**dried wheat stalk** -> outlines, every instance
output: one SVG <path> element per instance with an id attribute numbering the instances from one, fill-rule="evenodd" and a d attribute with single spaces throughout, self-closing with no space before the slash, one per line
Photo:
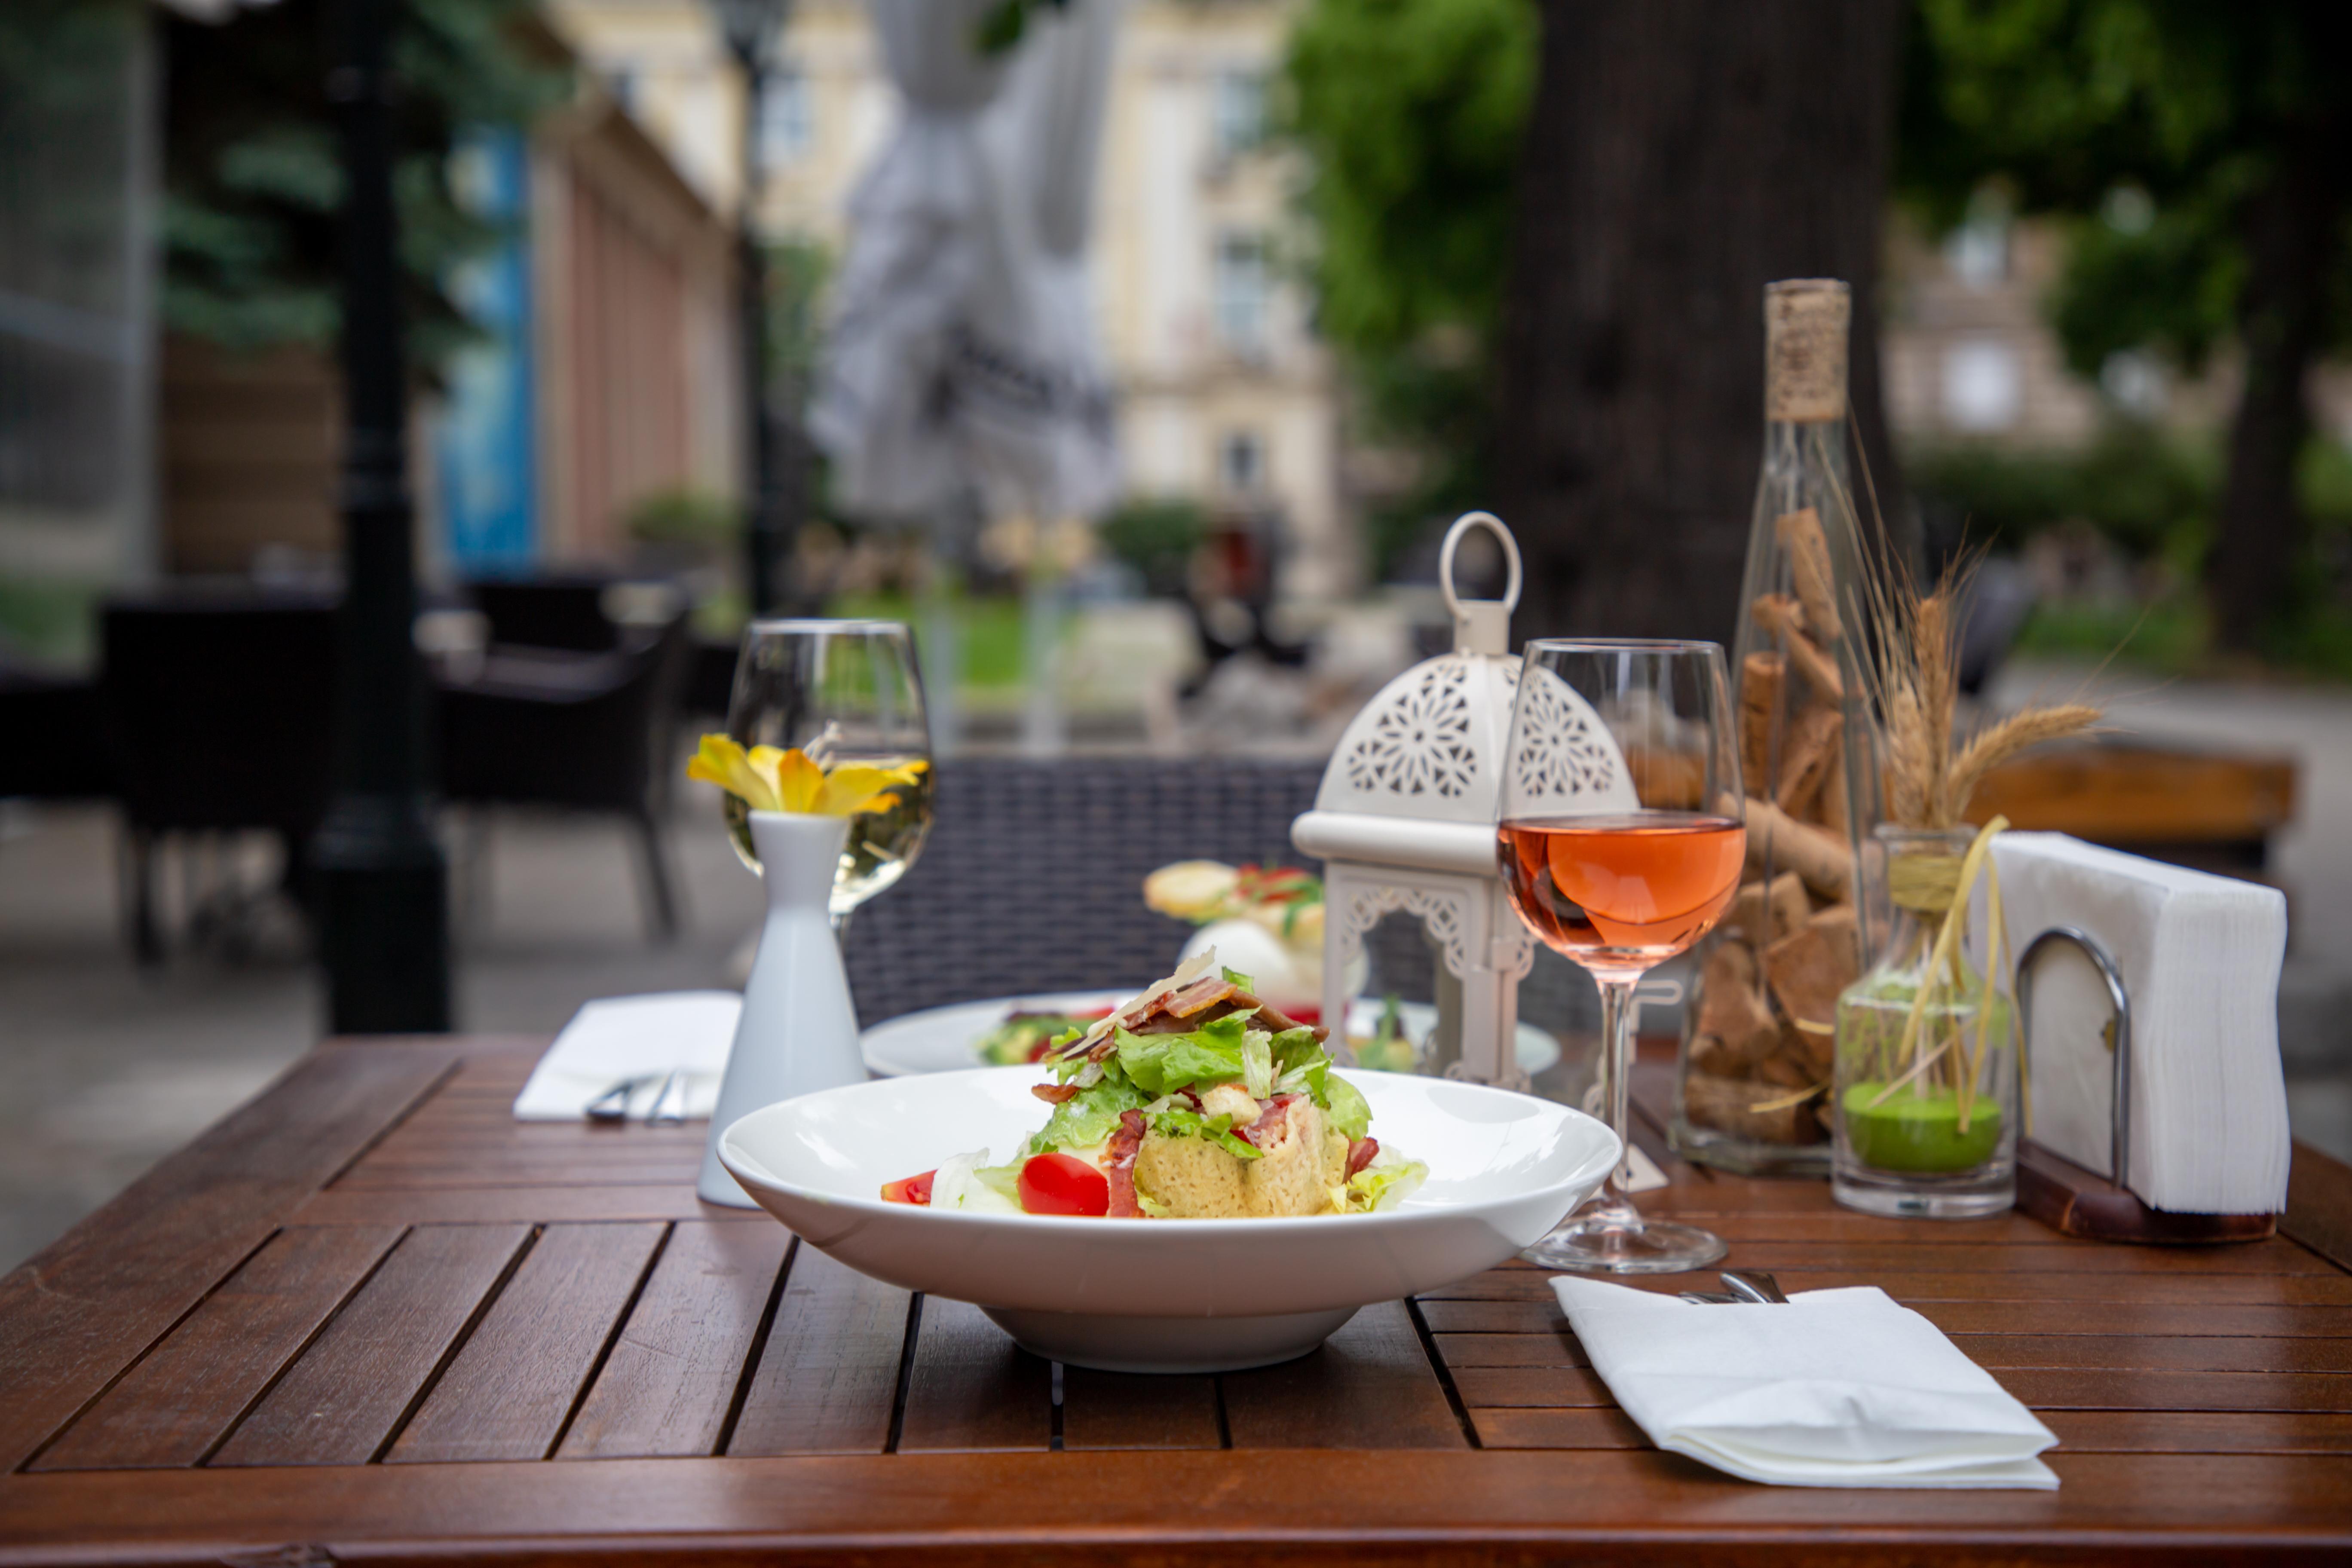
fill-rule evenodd
<path id="1" fill-rule="evenodd" d="M 1945 829 L 1958 824 L 1977 785 L 1990 770 L 2036 744 L 2091 731 L 2102 710 L 2083 702 L 2029 708 L 1989 726 L 1963 746 L 1956 747 L 1953 731 L 1958 678 L 1958 638 L 1965 618 L 1958 610 L 1965 601 L 1973 563 L 1965 560 L 1945 573 L 1932 592 L 1924 594 L 1884 541 L 1864 573 L 1864 595 L 1876 635 L 1873 657 L 1863 661 L 1864 674 L 1885 723 L 1886 805 L 1890 820 L 1904 826 Z"/>
<path id="2" fill-rule="evenodd" d="M 1990 725 L 1973 737 L 1954 760 L 1949 770 L 1949 797 L 1963 810 L 1979 780 L 1990 771 L 2035 745 L 2092 730 L 2102 715 L 2098 708 L 2085 704 L 2073 703 L 2024 710 Z"/>

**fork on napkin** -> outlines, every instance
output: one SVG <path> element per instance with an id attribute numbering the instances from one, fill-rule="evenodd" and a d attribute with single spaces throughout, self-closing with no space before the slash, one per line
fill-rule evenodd
<path id="1" fill-rule="evenodd" d="M 742 1004 L 740 994 L 719 990 L 643 994 L 591 1001 L 581 1008 L 540 1060 L 512 1106 L 516 1121 L 580 1121 L 591 1104 L 632 1079 L 625 1114 L 631 1120 L 646 1119 L 672 1071 L 684 1070 L 683 1117 L 706 1120 L 713 1114 Z"/>
<path id="2" fill-rule="evenodd" d="M 2036 1456 L 2057 1442 L 2055 1436 L 1926 1319 L 1871 1286 L 1796 1293 L 1786 1304 L 1716 1306 L 1567 1275 L 1550 1280 L 1570 1325 L 1612 1395 L 1655 1445 L 1746 1479 L 1774 1484 L 1846 1487 L 2055 1489 L 2057 1476 Z"/>

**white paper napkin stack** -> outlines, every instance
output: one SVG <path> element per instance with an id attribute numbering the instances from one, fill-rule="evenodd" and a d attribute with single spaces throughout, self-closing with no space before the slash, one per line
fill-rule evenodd
<path id="1" fill-rule="evenodd" d="M 628 1115 L 640 1120 L 649 1113 L 663 1079 L 675 1068 L 686 1068 L 683 1114 L 689 1119 L 708 1119 L 713 1112 L 741 1007 L 741 996 L 732 992 L 704 991 L 646 994 L 592 1001 L 582 1007 L 538 1064 L 512 1106 L 517 1121 L 579 1121 L 589 1104 L 624 1079 L 641 1079 L 629 1098 Z"/>
<path id="2" fill-rule="evenodd" d="M 2075 926 L 2097 939 L 2119 969 L 2129 998 L 2132 1066 L 2130 1169 L 2123 1183 L 2159 1211 L 2231 1214 L 2280 1212 L 2284 1203 L 2291 1144 L 2277 1032 L 2276 997 L 2287 931 L 2284 897 L 2275 889 L 2168 865 L 2049 833 L 2005 833 L 1993 842 L 2012 955 L 2051 926 Z M 2032 1137 L 2088 1170 L 2111 1176 L 2113 1060 L 2103 1031 L 2113 1011 L 2103 981 L 2073 948 L 2063 948 L 2036 963 L 2028 1029 Z"/>
<path id="3" fill-rule="evenodd" d="M 1927 1321 L 1868 1286 L 1799 1293 L 1786 1305 L 1705 1305 L 1570 1275 L 1550 1281 L 1570 1324 L 1597 1372 L 1625 1411 L 1657 1446 L 1749 1480 L 1778 1484 L 1843 1487 L 2055 1489 L 2059 1479 L 2037 1456 L 2057 1438 Z"/>

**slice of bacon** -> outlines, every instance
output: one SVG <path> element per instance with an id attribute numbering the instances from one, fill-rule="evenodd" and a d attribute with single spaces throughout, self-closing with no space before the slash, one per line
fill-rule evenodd
<path id="1" fill-rule="evenodd" d="M 1040 1084 L 1032 1086 L 1031 1091 L 1034 1097 L 1049 1104 L 1059 1105 L 1076 1097 L 1081 1090 L 1074 1084 Z"/>
<path id="2" fill-rule="evenodd" d="M 1353 1141 L 1349 1146 L 1346 1173 L 1350 1178 L 1367 1167 L 1377 1155 L 1379 1147 L 1376 1140 L 1368 1137 Z"/>
<path id="3" fill-rule="evenodd" d="M 1221 976 L 1205 976 L 1160 999 L 1161 1010 L 1181 1019 L 1189 1019 L 1241 991 L 1241 987 Z"/>
<path id="4" fill-rule="evenodd" d="M 1204 977 L 1140 1006 L 1122 1020 L 1121 1026 L 1137 1037 L 1188 1033 L 1235 1013 L 1255 1011 L 1255 1023 L 1276 1034 L 1303 1026 L 1249 991 L 1219 977 Z M 1116 1052 L 1118 1037 L 1115 1030 L 1092 1044 L 1085 1053 L 1088 1059 L 1102 1061 Z M 1328 1038 L 1328 1028 L 1311 1025 L 1318 1045 Z"/>
<path id="5" fill-rule="evenodd" d="M 1266 1103 L 1258 1120 L 1248 1127 L 1232 1129 L 1234 1135 L 1263 1152 L 1280 1142 L 1291 1105 L 1302 1097 L 1296 1094 L 1276 1096 Z"/>
<path id="6" fill-rule="evenodd" d="M 1122 1112 L 1118 1123 L 1107 1142 L 1105 1170 L 1109 1190 L 1108 1217 L 1121 1218 L 1145 1217 L 1136 1197 L 1132 1169 L 1148 1127 L 1142 1111 L 1132 1110 Z"/>

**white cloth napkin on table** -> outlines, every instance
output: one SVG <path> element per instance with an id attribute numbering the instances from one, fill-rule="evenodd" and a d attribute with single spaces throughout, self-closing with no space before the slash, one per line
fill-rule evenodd
<path id="1" fill-rule="evenodd" d="M 1596 1372 L 1624 1410 L 1657 1446 L 1752 1481 L 1806 1486 L 2055 1489 L 2059 1479 L 2038 1457 L 2057 1437 L 1927 1320 L 1869 1286 L 1798 1293 L 1785 1305 L 1711 1305 L 1577 1277 L 1558 1277 L 1550 1282 Z"/>
<path id="2" fill-rule="evenodd" d="M 640 1120 L 649 1113 L 663 1079 L 675 1068 L 685 1068 L 684 1116 L 706 1120 L 713 1113 L 741 1007 L 741 996 L 729 991 L 693 991 L 593 1000 L 580 1009 L 540 1061 L 513 1104 L 517 1121 L 579 1121 L 589 1104 L 625 1079 L 644 1079 L 630 1096 L 627 1115 Z"/>

